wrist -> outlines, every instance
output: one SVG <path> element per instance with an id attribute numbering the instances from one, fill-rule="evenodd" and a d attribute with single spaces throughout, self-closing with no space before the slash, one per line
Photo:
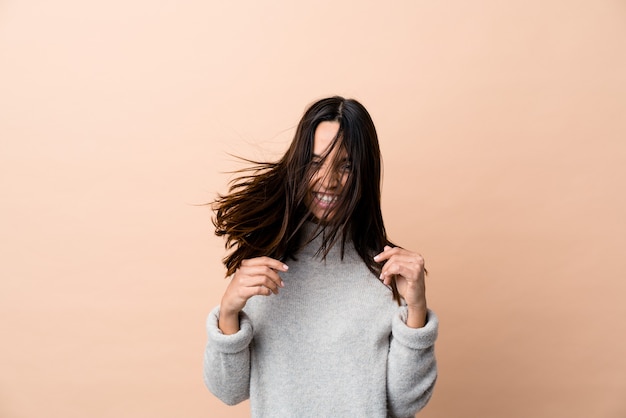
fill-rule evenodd
<path id="1" fill-rule="evenodd" d="M 411 328 L 419 328 L 423 327 L 426 323 L 427 313 L 427 307 L 425 303 L 421 304 L 415 305 L 407 305 L 407 314 L 406 325 Z"/>
<path id="2" fill-rule="evenodd" d="M 220 312 L 219 310 L 220 317 L 231 317 L 238 316 L 239 312 L 238 310 L 230 308 L 224 305 L 220 305 Z"/>
<path id="3" fill-rule="evenodd" d="M 236 333 L 239 329 L 239 314 L 241 310 L 237 306 L 234 307 L 228 303 L 228 298 L 222 298 L 220 305 L 218 325 L 221 331 L 225 334 L 231 334 Z"/>
<path id="4" fill-rule="evenodd" d="M 407 303 L 406 305 L 408 310 L 413 311 L 426 311 L 427 309 L 427 304 L 425 300 L 422 301 L 413 303 Z"/>
<path id="5" fill-rule="evenodd" d="M 239 311 L 232 311 L 226 310 L 220 305 L 220 309 L 218 321 L 218 327 L 222 332 L 223 334 L 228 335 L 233 334 L 239 331 Z"/>
<path id="6" fill-rule="evenodd" d="M 228 316 L 238 316 L 238 315 L 241 310 L 242 309 L 236 306 L 235 305 L 234 307 L 232 303 L 229 303 L 229 300 L 225 297 L 223 297 L 220 303 L 220 317 L 221 315 Z"/>

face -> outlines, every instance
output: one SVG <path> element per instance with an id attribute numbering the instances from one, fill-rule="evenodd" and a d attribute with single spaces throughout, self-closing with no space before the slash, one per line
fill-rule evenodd
<path id="1" fill-rule="evenodd" d="M 344 148 L 336 145 L 330 152 L 327 157 L 323 159 L 324 156 L 336 137 L 340 126 L 339 122 L 333 121 L 324 121 L 319 124 L 314 134 L 313 161 L 313 166 L 316 170 L 311 178 L 307 203 L 312 214 L 318 219 L 332 220 L 334 211 L 339 203 L 339 198 L 348 179 L 351 169 L 351 164 Z"/>

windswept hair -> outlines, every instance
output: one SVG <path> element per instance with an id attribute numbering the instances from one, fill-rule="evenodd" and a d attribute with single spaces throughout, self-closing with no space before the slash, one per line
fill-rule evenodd
<path id="1" fill-rule="evenodd" d="M 321 233 L 323 238 L 318 253 L 325 257 L 334 244 L 341 244 L 341 254 L 343 258 L 346 242 L 351 241 L 360 257 L 375 276 L 379 276 L 382 265 L 373 261 L 373 256 L 382 251 L 385 245 L 393 245 L 387 238 L 381 211 L 381 158 L 377 134 L 372 120 L 366 109 L 356 100 L 336 96 L 317 101 L 306 110 L 297 127 L 295 135 L 288 150 L 278 162 L 262 162 L 246 160 L 251 166 L 237 172 L 239 176 L 231 182 L 227 195 L 219 195 L 213 203 L 215 234 L 225 237 L 228 254 L 223 260 L 228 276 L 234 273 L 244 259 L 266 256 L 285 261 L 296 257 L 299 249 Z M 313 157 L 315 131 L 320 122 L 335 121 L 339 123 L 339 131 L 322 157 L 324 161 L 335 147 L 340 147 L 345 151 L 351 164 L 347 180 L 331 219 L 314 220 L 319 223 L 313 236 L 303 236 L 303 225 L 314 217 L 307 206 L 306 201 L 312 178 L 316 170 Z M 399 296 L 394 281 L 392 288 L 394 298 L 399 301 Z"/>

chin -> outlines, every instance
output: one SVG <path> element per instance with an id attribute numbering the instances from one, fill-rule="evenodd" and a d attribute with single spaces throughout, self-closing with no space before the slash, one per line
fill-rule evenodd
<path id="1" fill-rule="evenodd" d="M 312 212 L 312 218 L 313 222 L 323 225 L 327 225 L 332 224 L 334 219 L 334 215 L 332 212 L 327 214 L 328 213 L 318 213 Z"/>

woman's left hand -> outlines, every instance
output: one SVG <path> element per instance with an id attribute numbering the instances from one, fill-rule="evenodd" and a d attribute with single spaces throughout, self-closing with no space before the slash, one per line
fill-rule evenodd
<path id="1" fill-rule="evenodd" d="M 397 289 L 399 293 L 405 301 L 407 305 L 408 311 L 407 325 L 413 327 L 421 327 L 425 324 L 427 308 L 425 293 L 425 275 L 424 260 L 421 255 L 399 247 L 384 246 L 384 251 L 373 257 L 376 262 L 385 262 L 382 268 L 380 278 L 384 284 L 390 286 L 395 277 Z"/>

